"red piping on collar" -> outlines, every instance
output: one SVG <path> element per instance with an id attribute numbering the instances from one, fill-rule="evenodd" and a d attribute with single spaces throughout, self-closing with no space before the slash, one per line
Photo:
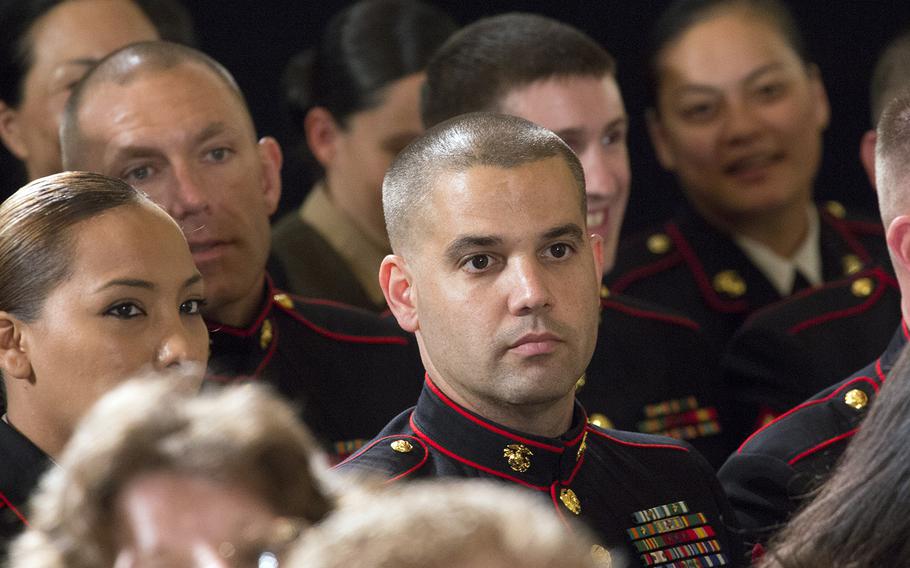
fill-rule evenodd
<path id="1" fill-rule="evenodd" d="M 451 400 L 433 383 L 428 374 L 425 375 L 426 384 L 434 394 L 442 400 L 444 404 L 454 410 L 465 418 L 487 430 L 497 434 L 533 447 L 559 454 L 564 453 L 564 448 L 542 443 L 522 437 L 506 431 L 481 420 L 469 413 Z"/>
<path id="2" fill-rule="evenodd" d="M 802 452 L 796 456 L 790 459 L 787 463 L 792 466 L 797 462 L 829 446 L 852 436 L 858 431 L 858 427 L 854 429 L 820 443 Z"/>
<path id="3" fill-rule="evenodd" d="M 269 346 L 269 349 L 265 356 L 254 371 L 254 376 L 259 378 L 259 376 L 271 360 L 277 350 L 280 335 L 279 326 L 273 325 L 272 339 Z"/>
<path id="4" fill-rule="evenodd" d="M 669 314 L 664 314 L 652 311 L 627 306 L 608 298 L 601 302 L 604 309 L 612 309 L 633 316 L 651 320 L 659 321 L 691 329 L 698 332 L 701 329 L 699 324 L 694 321 L 684 317 L 676 316 Z"/>
<path id="5" fill-rule="evenodd" d="M 10 509 L 23 523 L 26 527 L 30 527 L 30 525 L 26 518 L 22 515 L 20 511 L 14 506 L 12 504 L 4 494 L 1 490 L 0 492 L 0 502 Z"/>
<path id="6" fill-rule="evenodd" d="M 676 225 L 668 222 L 666 229 L 689 268 L 704 299 L 711 307 L 717 311 L 725 313 L 736 313 L 750 309 L 748 302 L 742 300 L 730 301 L 723 301 L 717 295 L 707 277 L 703 266 Z"/>
<path id="7" fill-rule="evenodd" d="M 792 414 L 809 407 L 824 403 L 834 398 L 839 396 L 841 392 L 858 382 L 868 382 L 877 393 L 880 387 L 873 378 L 862 376 L 854 379 L 846 383 L 822 399 L 807 401 L 800 404 L 780 415 L 766 425 L 752 433 L 737 449 L 736 453 L 741 453 L 745 447 L 754 438 L 769 428 Z M 877 362 L 877 366 L 880 365 L 880 358 Z"/>
<path id="8" fill-rule="evenodd" d="M 410 425 L 416 435 L 439 452 L 454 460 L 484 472 L 513 482 L 529 488 L 544 492 L 548 491 L 548 487 L 534 485 L 520 479 L 483 466 L 460 456 L 442 446 L 433 440 L 425 433 L 418 428 L 413 419 L 413 412 L 409 419 Z"/>
<path id="9" fill-rule="evenodd" d="M 671 449 L 685 452 L 689 452 L 688 448 L 669 444 L 661 444 L 639 443 L 626 441 L 615 438 L 607 434 L 589 426 L 586 426 L 586 430 L 591 433 L 595 434 L 620 445 L 643 448 L 656 448 Z"/>
<path id="10" fill-rule="evenodd" d="M 819 214 L 822 221 L 825 222 L 835 230 L 841 237 L 852 251 L 861 259 L 864 264 L 870 263 L 872 259 L 865 247 L 850 233 L 848 226 L 858 226 L 858 222 L 847 222 L 843 220 L 835 218 L 826 211 L 820 210 Z"/>
<path id="11" fill-rule="evenodd" d="M 249 326 L 245 328 L 240 328 L 213 321 L 206 321 L 209 332 L 220 332 L 237 337 L 249 337 L 257 333 L 264 320 L 266 319 L 273 305 L 274 287 L 270 277 L 267 273 L 265 276 L 265 286 L 267 294 L 267 300 L 254 322 Z"/>

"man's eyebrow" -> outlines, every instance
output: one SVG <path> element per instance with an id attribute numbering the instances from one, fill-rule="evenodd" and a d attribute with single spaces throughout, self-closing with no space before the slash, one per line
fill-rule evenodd
<path id="1" fill-rule="evenodd" d="M 465 235 L 453 240 L 445 250 L 445 257 L 453 261 L 457 261 L 468 252 L 480 248 L 493 247 L 499 245 L 504 241 L 499 237 L 488 235 Z"/>
<path id="2" fill-rule="evenodd" d="M 226 124 L 222 122 L 214 122 L 209 125 L 193 138 L 195 144 L 201 144 L 214 137 L 228 130 L 228 128 Z"/>
<path id="3" fill-rule="evenodd" d="M 584 237 L 584 232 L 580 226 L 575 223 L 569 223 L 547 230 L 543 235 L 543 240 L 549 240 L 568 237 L 569 238 L 576 241 L 582 241 Z"/>

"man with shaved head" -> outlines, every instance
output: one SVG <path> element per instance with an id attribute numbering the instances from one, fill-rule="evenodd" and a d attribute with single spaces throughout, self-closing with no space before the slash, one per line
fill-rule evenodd
<path id="1" fill-rule="evenodd" d="M 726 524 L 735 522 L 709 464 L 686 443 L 664 437 L 602 429 L 589 424 L 584 408 L 575 400 L 575 384 L 585 371 L 596 343 L 603 240 L 587 228 L 584 171 L 572 150 L 554 133 L 518 117 L 476 112 L 439 124 L 400 153 L 383 182 L 383 206 L 393 254 L 383 259 L 379 281 L 391 310 L 404 329 L 415 332 L 427 375 L 417 406 L 394 419 L 366 448 L 339 466 L 340 471 L 398 479 L 428 477 L 479 477 L 512 483 L 537 493 L 563 516 L 578 516 L 594 530 L 610 554 L 644 567 L 661 558 L 689 558 L 709 566 L 737 561 L 737 544 Z M 654 541 L 655 526 L 689 529 L 672 540 Z"/>
<path id="2" fill-rule="evenodd" d="M 242 95 L 229 72 L 211 58 L 191 48 L 165 42 L 146 42 L 123 48 L 104 59 L 78 84 L 66 108 L 60 135 L 65 168 L 102 171 L 142 189 L 176 219 L 186 235 L 195 262 L 205 280 L 207 303 L 203 310 L 211 332 L 210 380 L 225 382 L 245 378 L 265 380 L 300 406 L 302 418 L 334 453 L 347 455 L 405 406 L 419 390 L 420 370 L 410 337 L 393 324 L 357 310 L 296 299 L 276 289 L 266 269 L 270 240 L 269 217 L 275 210 L 280 194 L 281 149 L 270 136 L 257 140 L 255 129 Z"/>

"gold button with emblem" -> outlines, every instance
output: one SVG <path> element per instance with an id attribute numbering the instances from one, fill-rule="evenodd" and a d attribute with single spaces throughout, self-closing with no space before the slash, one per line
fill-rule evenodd
<path id="1" fill-rule="evenodd" d="M 527 472 L 531 465 L 530 457 L 534 455 L 531 450 L 522 444 L 510 444 L 503 449 L 503 456 L 512 470 L 521 473 Z"/>
<path id="2" fill-rule="evenodd" d="M 273 300 L 281 306 L 286 309 L 293 309 L 294 303 L 288 295 L 283 293 L 273 295 Z"/>
<path id="3" fill-rule="evenodd" d="M 841 219 L 846 218 L 846 209 L 840 202 L 831 200 L 825 203 L 825 208 L 829 214 L 836 218 Z"/>
<path id="4" fill-rule="evenodd" d="M 660 233 L 656 233 L 647 238 L 646 245 L 648 249 L 652 254 L 659 255 L 666 253 L 671 247 L 671 243 L 670 239 L 666 234 Z"/>
<path id="5" fill-rule="evenodd" d="M 272 324 L 270 320 L 266 319 L 263 323 L 260 332 L 260 345 L 261 349 L 266 349 L 272 341 L 273 337 L 273 329 Z"/>
<path id="6" fill-rule="evenodd" d="M 603 414 L 599 413 L 592 413 L 588 419 L 588 423 L 601 428 L 613 428 L 613 423 L 608 417 Z"/>
<path id="7" fill-rule="evenodd" d="M 577 391 L 579 390 L 586 385 L 586 374 L 582 374 L 576 382 L 575 385 L 575 390 Z"/>
<path id="8" fill-rule="evenodd" d="M 610 552 L 602 546 L 597 544 L 591 546 L 590 553 L 596 567 L 599 568 L 612 568 L 612 560 Z"/>
<path id="9" fill-rule="evenodd" d="M 851 284 L 851 291 L 854 296 L 862 298 L 863 297 L 868 297 L 874 290 L 874 282 L 869 278 L 864 277 L 856 280 Z"/>
<path id="10" fill-rule="evenodd" d="M 844 399 L 845 404 L 857 410 L 860 410 L 867 406 L 868 402 L 868 396 L 862 389 L 852 389 L 845 394 Z"/>
<path id="11" fill-rule="evenodd" d="M 587 439 L 587 432 L 585 432 L 576 454 L 576 461 L 580 460 L 585 451 L 587 447 L 586 441 Z"/>
<path id="12" fill-rule="evenodd" d="M 581 504 L 579 499 L 573 490 L 568 488 L 563 488 L 560 492 L 560 500 L 569 511 L 576 515 L 579 515 L 581 511 Z"/>
<path id="13" fill-rule="evenodd" d="M 844 275 L 848 276 L 855 274 L 863 269 L 863 262 L 859 258 L 859 257 L 853 254 L 846 254 L 841 260 Z"/>
<path id="14" fill-rule="evenodd" d="M 740 274 L 736 270 L 724 270 L 716 274 L 713 279 L 713 288 L 718 292 L 734 298 L 738 298 L 744 295 L 747 290 L 747 286 Z"/>
<path id="15" fill-rule="evenodd" d="M 409 441 L 405 440 L 394 440 L 390 445 L 393 451 L 400 453 L 410 453 L 413 449 L 413 445 Z"/>

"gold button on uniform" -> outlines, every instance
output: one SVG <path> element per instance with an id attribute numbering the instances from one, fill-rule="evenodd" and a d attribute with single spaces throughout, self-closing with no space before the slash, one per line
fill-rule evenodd
<path id="1" fill-rule="evenodd" d="M 608 298 L 610 294 L 609 288 L 605 285 L 601 285 L 600 292 L 600 296 L 603 300 L 604 299 Z"/>
<path id="2" fill-rule="evenodd" d="M 291 309 L 294 307 L 294 303 L 288 295 L 283 293 L 280 293 L 273 296 L 274 301 L 284 308 L 287 309 Z"/>
<path id="3" fill-rule="evenodd" d="M 588 422 L 593 425 L 602 428 L 613 428 L 613 424 L 611 420 L 603 414 L 599 413 L 594 413 L 589 416 Z"/>
<path id="4" fill-rule="evenodd" d="M 713 286 L 716 292 L 735 298 L 743 296 L 747 290 L 746 283 L 736 270 L 725 270 L 716 274 L 713 279 Z"/>
<path id="5" fill-rule="evenodd" d="M 390 446 L 395 452 L 402 453 L 410 453 L 413 449 L 413 445 L 409 442 L 405 440 L 398 440 L 391 442 Z"/>
<path id="6" fill-rule="evenodd" d="M 591 556 L 594 562 L 594 565 L 598 568 L 612 568 L 612 560 L 610 552 L 601 545 L 594 544 L 591 548 Z"/>
<path id="7" fill-rule="evenodd" d="M 560 499 L 564 506 L 575 515 L 579 515 L 581 511 L 581 503 L 574 491 L 567 488 L 565 488 L 560 491 Z"/>
<path id="8" fill-rule="evenodd" d="M 531 466 L 531 462 L 529 458 L 533 456 L 533 452 L 528 448 L 521 444 L 510 444 L 504 448 L 503 455 L 507 460 L 509 467 L 514 471 L 521 473 L 526 472 Z"/>
<path id="9" fill-rule="evenodd" d="M 273 337 L 273 330 L 272 325 L 270 320 L 265 320 L 262 325 L 260 333 L 260 345 L 261 349 L 266 349 L 272 341 Z"/>
<path id="10" fill-rule="evenodd" d="M 668 236 L 662 233 L 655 233 L 648 238 L 646 244 L 647 248 L 652 254 L 659 255 L 666 253 L 671 248 L 671 242 Z"/>
<path id="11" fill-rule="evenodd" d="M 845 394 L 844 401 L 847 405 L 857 410 L 863 409 L 868 403 L 868 397 L 864 391 L 859 389 L 852 389 Z"/>
<path id="12" fill-rule="evenodd" d="M 846 209 L 840 202 L 836 201 L 829 201 L 825 203 L 825 208 L 829 214 L 836 218 L 841 219 L 846 218 Z"/>
<path id="13" fill-rule="evenodd" d="M 576 461 L 580 460 L 585 451 L 587 447 L 586 441 L 587 439 L 587 432 L 585 432 L 576 454 Z"/>
<path id="14" fill-rule="evenodd" d="M 862 298 L 863 297 L 868 297 L 874 290 L 874 284 L 870 278 L 860 278 L 851 283 L 851 291 L 854 296 Z"/>
<path id="15" fill-rule="evenodd" d="M 863 267 L 862 261 L 856 255 L 848 254 L 842 258 L 842 266 L 844 275 L 849 276 L 861 271 Z"/>
<path id="16" fill-rule="evenodd" d="M 577 391 L 584 387 L 586 384 L 586 374 L 582 374 L 582 376 L 576 381 L 575 386 L 575 390 Z"/>

